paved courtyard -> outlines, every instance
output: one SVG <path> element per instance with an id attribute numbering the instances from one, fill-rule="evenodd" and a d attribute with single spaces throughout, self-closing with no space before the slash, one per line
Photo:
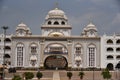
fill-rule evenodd
<path id="1" fill-rule="evenodd" d="M 40 72 L 44 73 L 43 74 L 43 78 L 42 76 L 41 80 L 69 80 L 67 76 L 67 71 L 63 70 L 45 70 Z M 84 71 L 85 75 L 83 79 L 83 80 L 103 80 L 102 76 L 101 75 L 101 71 L 93 71 L 95 72 L 91 71 Z M 13 74 L 14 73 L 6 73 L 5 77 L 6 75 L 5 80 L 11 80 L 13 76 L 13 75 L 18 74 L 19 74 L 21 77 L 24 72 L 29 72 L 27 71 L 17 71 L 17 72 Z M 70 71 L 74 74 L 73 75 L 71 80 L 80 80 L 79 76 L 78 75 L 79 71 Z M 116 77 L 118 80 L 118 77 L 120 77 L 120 73 L 119 76 L 117 75 L 116 72 L 113 71 L 109 72 L 113 75 L 112 76 L 111 80 L 116 80 Z M 35 73 L 33 74 L 35 75 L 37 71 L 29 71 L 31 72 Z M 35 77 L 31 80 L 37 80 L 36 76 L 33 76 Z M 94 79 L 93 78 L 94 76 Z"/>

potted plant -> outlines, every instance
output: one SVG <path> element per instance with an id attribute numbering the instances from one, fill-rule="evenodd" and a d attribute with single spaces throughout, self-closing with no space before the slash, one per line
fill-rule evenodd
<path id="1" fill-rule="evenodd" d="M 42 79 L 43 74 L 42 73 L 38 71 L 36 74 L 36 76 L 38 79 L 39 80 L 40 80 L 41 77 Z"/>
<path id="2" fill-rule="evenodd" d="M 82 71 L 80 72 L 79 72 L 78 76 L 79 76 L 81 80 L 83 79 L 84 75 L 85 75 L 83 71 Z"/>
<path id="3" fill-rule="evenodd" d="M 69 79 L 70 80 L 71 80 L 72 74 L 73 76 L 72 72 L 67 72 L 67 76 Z"/>

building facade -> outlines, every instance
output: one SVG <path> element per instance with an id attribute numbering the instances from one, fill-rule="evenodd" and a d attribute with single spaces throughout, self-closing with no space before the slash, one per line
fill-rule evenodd
<path id="1" fill-rule="evenodd" d="M 42 26 L 41 27 L 41 31 L 42 31 L 41 35 L 32 35 L 30 28 L 24 23 L 23 22 L 19 24 L 18 25 L 16 28 L 16 34 L 10 36 L 10 51 L 11 51 L 9 55 L 10 56 L 9 61 L 10 62 L 9 66 L 12 67 L 23 67 L 27 68 L 32 67 L 36 68 L 40 67 L 44 67 L 47 69 L 56 69 L 54 68 L 64 69 L 68 67 L 77 68 L 90 68 L 94 67 L 99 68 L 106 68 L 107 64 L 106 66 L 107 61 L 109 64 L 109 60 L 106 59 L 107 54 L 103 54 L 107 51 L 104 50 L 106 46 L 105 42 L 106 36 L 100 37 L 97 33 L 98 31 L 95 25 L 91 23 L 90 23 L 85 27 L 81 33 L 81 35 L 77 35 L 75 36 L 71 35 L 72 27 L 68 22 L 68 19 L 64 11 L 60 10 L 59 8 L 55 8 L 55 9 L 49 11 L 45 18 L 45 20 Z M 116 65 L 119 60 L 120 62 L 120 59 L 112 61 L 114 62 L 114 65 Z M 2 46 L 1 44 L 1 48 L 3 49 Z M 2 59 L 1 57 L 1 61 L 2 63 Z M 2 39 L 1 39 L 2 41 L 4 40 Z M 0 53 L 3 54 L 3 52 Z M 119 54 L 118 52 L 117 56 Z"/>

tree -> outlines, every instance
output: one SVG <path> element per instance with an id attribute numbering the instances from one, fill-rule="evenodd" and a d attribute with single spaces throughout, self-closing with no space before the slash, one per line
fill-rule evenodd
<path id="1" fill-rule="evenodd" d="M 22 79 L 19 75 L 15 75 L 12 79 L 13 80 L 22 80 Z"/>
<path id="2" fill-rule="evenodd" d="M 109 71 L 110 70 L 106 68 L 106 69 L 102 71 L 101 76 L 102 74 L 103 78 L 108 80 L 109 78 L 110 80 L 112 76 L 111 75 Z"/>
<path id="3" fill-rule="evenodd" d="M 67 76 L 69 79 L 70 80 L 73 74 L 71 73 L 73 72 L 67 72 Z"/>
<path id="4" fill-rule="evenodd" d="M 35 75 L 31 72 L 26 72 L 24 73 L 25 79 L 26 80 L 28 80 L 33 78 L 34 76 Z"/>
<path id="5" fill-rule="evenodd" d="M 85 75 L 83 71 L 82 71 L 80 72 L 79 72 L 78 76 L 79 76 L 81 80 L 82 80 L 84 75 Z"/>
<path id="6" fill-rule="evenodd" d="M 38 79 L 39 80 L 40 80 L 41 77 L 42 79 L 43 74 L 42 73 L 38 71 L 36 74 L 36 76 Z"/>

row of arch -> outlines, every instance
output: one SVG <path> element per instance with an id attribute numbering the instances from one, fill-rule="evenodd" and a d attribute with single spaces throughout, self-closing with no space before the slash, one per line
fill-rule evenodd
<path id="1" fill-rule="evenodd" d="M 108 54 L 107 59 L 113 59 L 114 58 L 113 55 L 109 55 Z M 117 54 L 116 59 L 120 59 L 120 55 L 118 55 Z"/>
<path id="2" fill-rule="evenodd" d="M 63 21 L 59 22 L 57 21 L 51 22 L 53 21 L 48 21 L 48 23 L 46 24 L 51 25 L 65 25 L 65 22 Z"/>
<path id="3" fill-rule="evenodd" d="M 10 38 L 6 38 L 5 41 L 6 42 L 11 42 L 11 39 Z M 0 41 L 1 43 L 1 39 Z"/>
<path id="4" fill-rule="evenodd" d="M 105 50 L 110 51 L 112 51 L 115 50 L 111 47 L 109 47 Z M 120 47 L 118 47 L 117 46 L 116 51 L 120 51 Z"/>
<path id="5" fill-rule="evenodd" d="M 108 63 L 106 67 L 107 68 L 110 70 L 115 70 L 113 69 L 117 67 L 115 66 L 120 66 L 120 62 L 118 63 L 114 66 L 112 63 Z"/>
<path id="6" fill-rule="evenodd" d="M 109 44 L 113 44 L 113 40 L 111 39 L 109 39 L 109 41 L 108 39 L 106 43 Z M 116 44 L 120 44 L 120 39 L 118 39 L 117 41 L 116 39 Z"/>

